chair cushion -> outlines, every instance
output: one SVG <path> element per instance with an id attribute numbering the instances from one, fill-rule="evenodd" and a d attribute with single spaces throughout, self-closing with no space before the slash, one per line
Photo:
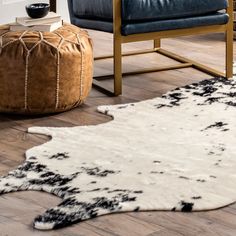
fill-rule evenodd
<path id="1" fill-rule="evenodd" d="M 122 35 L 128 35 L 140 33 L 153 32 L 178 29 L 191 28 L 200 26 L 221 25 L 228 23 L 229 18 L 228 14 L 222 13 L 215 13 L 213 14 L 194 17 L 183 18 L 171 20 L 163 20 L 147 22 L 143 22 L 132 24 L 134 23 L 129 23 L 123 24 L 121 29 Z M 113 23 L 108 21 L 95 20 L 87 19 L 76 18 L 72 18 L 72 23 L 81 27 L 91 29 L 103 31 L 113 33 Z"/>
<path id="2" fill-rule="evenodd" d="M 122 0 L 122 17 L 123 21 L 148 21 L 169 19 L 178 18 L 190 17 L 202 15 L 218 11 L 227 8 L 228 4 L 228 0 Z M 112 21 L 112 0 L 68 0 L 72 2 L 73 14 L 79 18 L 94 19 L 98 19 L 108 21 Z"/>
<path id="3" fill-rule="evenodd" d="M 142 22 L 134 24 L 126 24 L 122 25 L 122 35 L 128 35 L 140 33 L 156 32 L 168 30 L 183 29 L 192 28 L 201 26 L 220 25 L 226 24 L 228 22 L 229 18 L 228 14 L 220 13 L 215 13 L 217 14 L 205 15 L 201 16 L 184 18 L 171 20 L 166 20 L 147 22 Z"/>

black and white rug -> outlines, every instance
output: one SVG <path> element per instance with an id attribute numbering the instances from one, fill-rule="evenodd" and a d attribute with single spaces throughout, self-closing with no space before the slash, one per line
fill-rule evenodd
<path id="1" fill-rule="evenodd" d="M 118 212 L 156 210 L 182 211 L 186 212 L 215 209 L 236 202 L 236 80 L 212 79 L 177 89 L 159 98 L 131 104 L 99 107 L 99 111 L 115 118 L 107 123 L 94 126 L 87 126 L 68 128 L 50 128 L 36 127 L 30 128 L 28 132 L 48 135 L 52 137 L 51 141 L 40 146 L 34 147 L 26 152 L 26 161 L 16 169 L 0 179 L 0 194 L 16 191 L 31 190 L 45 191 L 59 196 L 62 200 L 59 205 L 48 210 L 34 220 L 34 227 L 43 230 L 55 229 L 98 216 Z"/>

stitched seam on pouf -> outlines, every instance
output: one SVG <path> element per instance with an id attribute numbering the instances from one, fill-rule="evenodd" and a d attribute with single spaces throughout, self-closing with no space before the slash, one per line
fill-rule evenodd
<path id="1" fill-rule="evenodd" d="M 8 35 L 6 34 L 10 32 L 11 31 L 6 31 L 8 32 L 3 33 L 0 37 L 2 41 L 2 43 L 1 41 L 2 45 L 0 45 L 0 49 L 2 49 L 11 44 L 19 40 L 20 39 L 17 39 L 10 41 L 3 46 L 3 40 L 2 40 L 5 35 Z"/>
<path id="2" fill-rule="evenodd" d="M 55 109 L 57 110 L 59 106 L 59 98 L 60 82 L 60 51 L 61 47 L 65 40 L 63 36 L 61 34 L 57 33 L 55 34 L 58 35 L 61 39 L 59 44 L 57 48 L 57 68 L 56 83 L 56 92 L 55 105 Z"/>
<path id="3" fill-rule="evenodd" d="M 22 38 L 23 38 L 26 33 L 28 33 L 28 31 L 24 31 L 19 38 L 19 40 L 22 44 L 27 53 L 26 57 L 25 68 L 25 75 L 24 92 L 24 109 L 27 110 L 28 104 L 28 81 L 29 65 L 29 61 L 30 55 L 34 48 L 35 48 L 42 42 L 43 38 L 43 36 L 41 32 L 39 32 L 39 34 L 40 40 L 30 49 L 28 49 L 25 43 Z"/>
<path id="4" fill-rule="evenodd" d="M 80 84 L 80 93 L 79 102 L 81 102 L 83 94 L 83 90 L 84 84 L 83 85 L 84 70 L 84 57 L 83 46 L 79 35 L 77 34 L 76 34 L 78 42 L 80 46 L 81 52 L 81 69 Z"/>

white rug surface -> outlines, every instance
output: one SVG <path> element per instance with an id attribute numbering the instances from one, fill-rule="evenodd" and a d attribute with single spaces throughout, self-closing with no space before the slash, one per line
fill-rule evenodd
<path id="1" fill-rule="evenodd" d="M 34 147 L 26 152 L 26 161 L 16 169 L 0 179 L 0 194 L 16 191 L 29 190 L 38 190 L 54 194 L 62 198 L 62 202 L 57 206 L 50 209 L 34 220 L 34 228 L 45 230 L 62 227 L 101 215 L 118 212 L 156 210 L 185 211 L 196 211 L 220 208 L 236 201 L 236 80 L 213 79 L 190 85 L 173 91 L 160 98 L 130 104 L 98 107 L 98 111 L 113 117 L 115 119 L 107 123 L 94 126 L 85 126 L 69 128 L 54 128 L 34 127 L 29 129 L 29 133 L 37 133 L 51 136 L 52 140 L 40 146 Z"/>

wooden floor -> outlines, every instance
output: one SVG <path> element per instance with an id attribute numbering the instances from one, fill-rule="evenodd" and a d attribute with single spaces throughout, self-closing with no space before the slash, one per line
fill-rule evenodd
<path id="1" fill-rule="evenodd" d="M 53 206 L 59 203 L 59 199 L 46 193 L 32 192 L 23 192 L 4 195 L 0 197 L 0 236 L 60 236 L 165 236 L 203 236 L 220 236 L 236 236 L 236 204 L 219 210 L 206 212 L 193 213 L 151 212 L 119 214 L 106 216 L 91 220 L 60 230 L 45 232 L 38 231 L 33 229 L 31 224 L 34 217 L 43 212 L 49 207 Z M 146 74 L 137 76 L 126 77 L 124 80 L 124 87 L 123 96 L 117 97 L 108 97 L 95 90 L 92 91 L 90 96 L 83 106 L 66 113 L 43 117 L 30 117 L 6 115 L 0 115 L 0 175 L 6 174 L 9 170 L 13 169 L 24 161 L 24 152 L 31 147 L 44 143 L 47 139 L 43 136 L 27 134 L 26 131 L 28 127 L 35 126 L 60 126 L 91 125 L 109 121 L 109 118 L 96 112 L 96 106 L 104 104 L 113 104 L 130 102 L 143 100 L 159 96 L 168 91 L 177 87 L 208 78 L 209 76 L 191 69 L 181 69 L 181 70 Z M 223 35 L 218 34 L 213 36 L 186 37 L 173 40 L 163 40 L 163 47 L 174 51 L 220 69 L 224 70 L 224 48 Z M 173 64 L 173 61 L 165 58 L 156 54 L 149 54 L 140 56 L 126 58 L 124 61 L 124 71 L 151 66 Z M 97 32 L 90 32 L 95 41 L 95 55 L 99 55 L 112 52 L 111 44 L 112 40 L 111 35 Z M 96 75 L 112 72 L 112 61 L 102 61 L 96 64 Z M 152 42 L 144 42 L 126 45 L 125 50 L 148 48 L 152 46 Z M 111 81 L 104 81 L 108 85 Z"/>

